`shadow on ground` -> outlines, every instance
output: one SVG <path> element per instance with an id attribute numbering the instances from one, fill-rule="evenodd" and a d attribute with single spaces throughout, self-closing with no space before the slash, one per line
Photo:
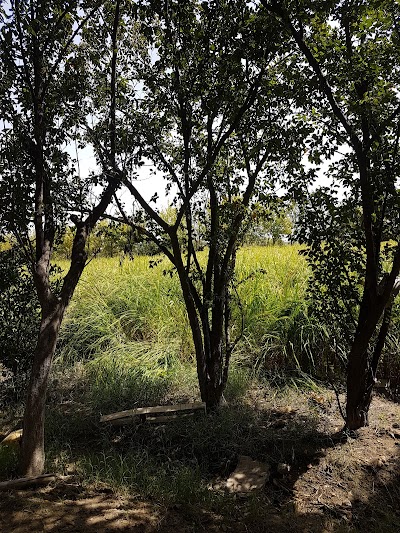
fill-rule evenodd
<path id="1" fill-rule="evenodd" d="M 78 424 L 79 416 L 75 417 L 73 426 L 59 431 L 60 414 L 53 413 L 48 435 L 53 464 L 64 475 L 73 463 L 77 469 L 69 481 L 35 491 L 3 493 L 0 502 L 0 531 L 17 533 L 51 531 L 56 532 L 86 532 L 127 531 L 188 533 L 205 531 L 256 532 L 347 532 L 395 533 L 399 531 L 400 515 L 400 435 L 389 430 L 400 417 L 400 407 L 385 400 L 375 403 L 375 426 L 360 431 L 358 437 L 341 444 L 330 437 L 340 424 L 335 405 L 313 395 L 298 396 L 294 407 L 287 405 L 288 398 L 277 401 L 240 402 L 224 409 L 218 415 L 192 420 L 179 420 L 164 426 L 142 425 L 120 429 L 103 429 L 93 421 Z M 271 477 L 262 492 L 248 496 L 227 494 L 223 489 L 224 481 L 235 468 L 239 455 L 246 455 L 270 465 Z M 65 456 L 60 463 L 61 448 Z"/>

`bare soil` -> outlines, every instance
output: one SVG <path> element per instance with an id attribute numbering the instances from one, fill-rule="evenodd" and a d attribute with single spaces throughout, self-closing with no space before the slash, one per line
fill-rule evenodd
<path id="1" fill-rule="evenodd" d="M 400 533 L 400 405 L 379 396 L 375 397 L 370 412 L 371 425 L 350 436 L 344 443 L 339 432 L 342 422 L 332 393 L 295 393 L 289 397 L 272 400 L 254 390 L 247 399 L 254 409 L 269 409 L 269 423 L 282 440 L 305 415 L 313 414 L 318 420 L 319 445 L 303 443 L 292 447 L 291 460 L 282 467 L 279 463 L 271 464 L 271 476 L 264 489 L 259 493 L 248 496 L 226 494 L 222 505 L 215 509 L 203 509 L 201 505 L 173 504 L 167 506 L 135 496 L 117 493 L 102 483 L 90 485 L 77 476 L 44 488 L 0 493 L 0 531 L 5 533 L 50 532 L 112 532 L 116 531 L 182 533 L 206 531 L 255 532 L 358 532 Z M 224 492 L 222 480 L 217 478 L 210 486 L 210 490 Z"/>

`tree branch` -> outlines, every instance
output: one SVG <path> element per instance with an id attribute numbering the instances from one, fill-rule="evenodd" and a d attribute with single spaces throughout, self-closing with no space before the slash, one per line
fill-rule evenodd
<path id="1" fill-rule="evenodd" d="M 318 80 L 322 91 L 326 97 L 334 114 L 342 125 L 349 137 L 352 144 L 357 151 L 362 150 L 362 144 L 349 121 L 340 107 L 328 82 L 317 60 L 304 40 L 303 36 L 301 31 L 296 30 L 292 22 L 288 13 L 279 0 L 260 0 L 267 11 L 274 13 L 279 17 L 289 30 L 299 48 L 307 60 Z"/>

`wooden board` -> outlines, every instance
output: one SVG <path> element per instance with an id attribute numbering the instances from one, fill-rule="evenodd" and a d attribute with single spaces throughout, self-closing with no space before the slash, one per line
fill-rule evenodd
<path id="1" fill-rule="evenodd" d="M 112 425 L 117 426 L 121 426 L 129 424 L 136 423 L 141 421 L 149 423 L 159 423 L 168 422 L 179 418 L 190 417 L 194 416 L 195 412 L 183 412 L 179 414 L 174 413 L 167 415 L 159 415 L 155 416 L 147 415 L 141 415 L 141 417 L 126 417 L 107 421 Z"/>
<path id="2" fill-rule="evenodd" d="M 143 407 L 119 412 L 101 416 L 100 423 L 109 422 L 116 425 L 121 425 L 134 422 L 138 418 L 142 420 L 155 421 L 165 421 L 166 418 L 170 419 L 194 413 L 196 411 L 206 412 L 206 404 L 203 402 L 195 402 L 197 403 L 182 404 L 148 407 Z"/>
<path id="3" fill-rule="evenodd" d="M 15 490 L 41 485 L 42 486 L 57 480 L 57 476 L 54 474 L 39 475 L 41 476 L 21 478 L 3 482 L 0 483 L 0 491 Z"/>
<path id="4" fill-rule="evenodd" d="M 19 429 L 9 433 L 5 438 L 1 441 L 0 446 L 5 446 L 18 447 L 21 442 L 23 429 Z"/>

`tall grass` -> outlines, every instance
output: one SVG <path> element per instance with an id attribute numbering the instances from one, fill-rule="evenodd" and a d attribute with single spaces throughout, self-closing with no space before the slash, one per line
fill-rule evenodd
<path id="1" fill-rule="evenodd" d="M 93 407 L 110 410 L 116 403 L 121 407 L 162 401 L 173 390 L 179 389 L 181 396 L 187 399 L 196 397 L 196 380 L 192 340 L 178 279 L 167 260 L 162 258 L 154 265 L 154 257 L 135 257 L 133 261 L 126 261 L 121 265 L 118 258 L 102 258 L 93 260 L 86 269 L 63 326 L 58 356 L 58 363 L 69 366 L 78 361 L 84 361 Z M 297 246 L 244 247 L 238 254 L 234 285 L 232 337 L 241 336 L 235 352 L 227 395 L 233 397 L 242 393 L 246 383 L 239 366 L 255 370 L 259 374 L 272 374 L 298 368 L 312 373 L 319 365 L 319 357 L 323 350 L 325 332 L 308 314 L 306 298 L 308 267 Z"/>
<path id="2" fill-rule="evenodd" d="M 271 246 L 267 247 L 251 247 L 243 249 L 238 256 L 236 277 L 238 285 L 238 292 L 244 316 L 244 341 L 241 346 L 243 354 L 247 354 L 248 362 L 260 371 L 281 372 L 290 369 L 302 369 L 311 373 L 318 368 L 320 362 L 317 358 L 321 352 L 321 347 L 326 339 L 326 333 L 315 318 L 309 315 L 306 295 L 309 272 L 305 259 L 300 255 L 298 246 Z"/>
<path id="3" fill-rule="evenodd" d="M 170 266 L 166 259 L 149 269 L 149 257 L 137 257 L 132 261 L 126 262 L 121 266 L 116 258 L 103 258 L 92 261 L 87 268 L 70 309 L 62 331 L 61 356 L 66 361 L 97 359 L 106 353 L 122 360 L 140 360 L 142 366 L 161 372 L 167 370 L 178 362 L 189 362 L 193 357 L 192 339 L 177 277 L 169 272 Z M 238 254 L 233 305 L 234 309 L 233 335 L 243 335 L 237 351 L 247 363 L 271 369 L 284 365 L 297 366 L 305 353 L 311 365 L 315 363 L 313 349 L 320 331 L 316 331 L 316 324 L 309 318 L 305 298 L 307 287 L 308 270 L 304 258 L 299 255 L 297 246 L 244 247 Z M 245 328 L 241 333 L 242 320 Z"/>
<path id="4" fill-rule="evenodd" d="M 156 360 L 159 366 L 167 368 L 170 358 L 178 354 L 185 358 L 190 357 L 191 349 L 189 341 L 190 335 L 177 281 L 161 273 L 169 266 L 165 260 L 155 268 L 149 268 L 149 259 L 145 257 L 138 257 L 133 261 L 125 262 L 121 267 L 117 258 L 108 258 L 96 259 L 90 263 L 85 272 L 69 311 L 62 333 L 62 354 L 65 359 L 80 360 L 90 358 L 107 350 L 117 353 L 130 353 L 138 355 L 144 363 L 147 358 L 152 365 Z"/>
<path id="5" fill-rule="evenodd" d="M 170 265 L 165 261 L 153 268 L 149 268 L 149 257 L 136 257 L 134 261 L 127 261 L 121 266 L 117 258 L 103 258 L 94 260 L 88 265 L 69 310 L 62 330 L 57 362 L 59 366 L 70 366 L 77 362 L 84 362 L 91 403 L 94 408 L 109 409 L 116 405 L 120 407 L 151 404 L 160 402 L 177 381 L 187 381 L 191 376 L 183 378 L 182 365 L 188 362 L 192 356 L 191 338 L 179 287 L 175 279 L 162 273 Z"/>

